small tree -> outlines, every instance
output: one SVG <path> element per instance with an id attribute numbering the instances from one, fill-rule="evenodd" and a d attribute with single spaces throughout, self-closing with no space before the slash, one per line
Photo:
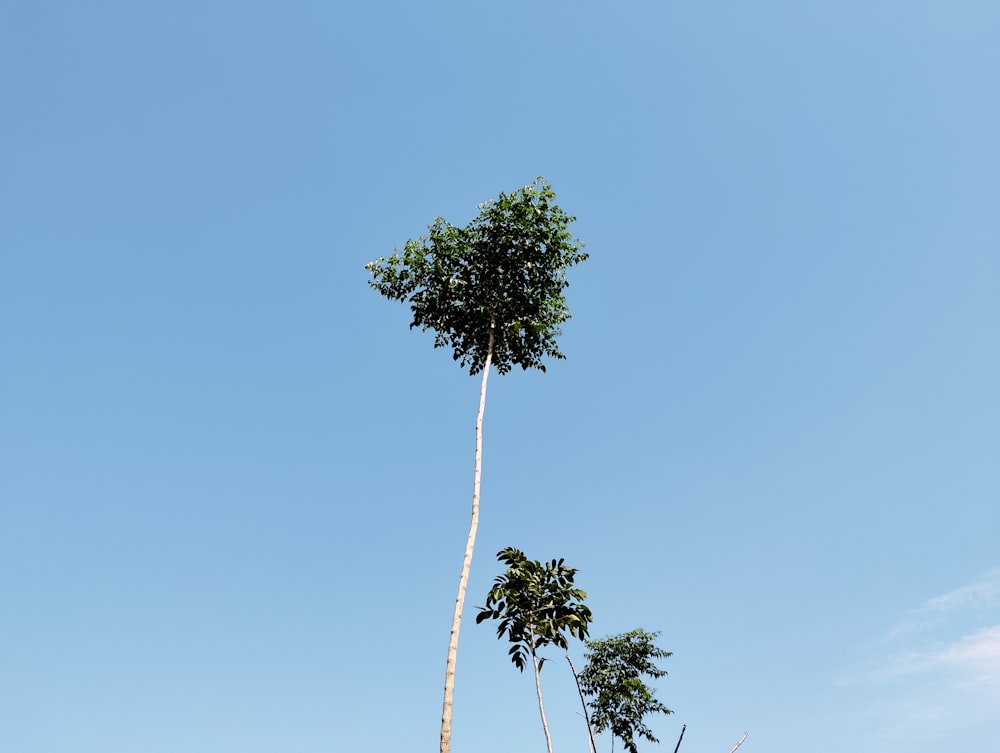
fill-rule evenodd
<path id="1" fill-rule="evenodd" d="M 565 358 L 555 343 L 562 324 L 570 318 L 564 295 L 567 269 L 588 257 L 567 227 L 575 219 L 554 204 L 555 193 L 541 176 L 534 183 L 479 205 L 480 213 L 467 227 L 459 228 L 438 217 L 429 228 L 428 236 L 407 241 L 402 251 L 366 264 L 372 288 L 388 299 L 409 302 L 413 317 L 410 327 L 435 330 L 434 347 L 452 347 L 454 359 L 473 374 L 483 373 L 475 431 L 476 445 L 471 518 L 452 620 L 446 667 L 439 753 L 449 753 L 456 662 L 460 627 L 479 518 L 483 421 L 488 373 L 492 364 L 501 375 L 517 366 L 545 371 L 544 358 Z"/>
<path id="2" fill-rule="evenodd" d="M 590 652 L 583 654 L 589 662 L 578 677 L 583 693 L 591 699 L 588 703 L 591 710 L 590 721 L 597 733 L 609 729 L 613 736 L 621 740 L 629 753 L 638 753 L 635 737 L 641 737 L 653 742 L 658 742 L 642 719 L 650 713 L 673 713 L 656 699 L 653 691 L 642 680 L 643 675 L 656 679 L 668 673 L 657 667 L 654 660 L 670 657 L 671 653 L 658 648 L 653 642 L 659 634 L 638 629 L 626 633 L 585 643 Z"/>
<path id="3" fill-rule="evenodd" d="M 583 640 L 587 636 L 592 613 L 584 604 L 586 593 L 573 585 L 576 569 L 565 566 L 563 558 L 545 563 L 529 559 L 519 550 L 509 547 L 497 553 L 497 559 L 508 566 L 506 572 L 496 578 L 476 619 L 477 624 L 490 619 L 498 619 L 497 638 L 507 637 L 512 646 L 508 653 L 515 666 L 522 672 L 529 657 L 533 667 L 540 714 L 548 751 L 552 753 L 552 745 L 545 712 L 539 674 L 545 659 L 538 656 L 538 650 L 550 644 L 567 650 L 567 635 Z"/>

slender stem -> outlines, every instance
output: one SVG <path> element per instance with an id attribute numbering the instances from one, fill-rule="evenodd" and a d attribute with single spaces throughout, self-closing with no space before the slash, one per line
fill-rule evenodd
<path id="1" fill-rule="evenodd" d="M 678 751 L 686 729 L 686 724 L 682 724 L 682 728 L 674 753 L 678 753 Z"/>
<path id="2" fill-rule="evenodd" d="M 729 753 L 734 753 L 743 743 L 748 736 L 748 732 L 744 732 L 743 736 L 740 739 L 736 744 L 730 751 Z"/>
<path id="3" fill-rule="evenodd" d="M 553 753 L 552 743 L 545 712 L 540 681 L 540 664 L 535 649 L 535 637 L 533 631 L 529 628 L 529 634 L 531 641 L 531 650 L 539 709 L 548 753 Z"/>
<path id="4" fill-rule="evenodd" d="M 596 746 L 593 731 L 579 678 L 569 654 L 565 655 L 572 672 L 578 691 L 583 709 L 583 714 L 588 730 L 591 753 L 596 753 Z"/>
<path id="5" fill-rule="evenodd" d="M 456 661 L 461 621 L 478 526 L 482 460 L 482 429 L 486 398 L 487 381 L 492 361 L 495 320 L 491 314 L 491 323 L 486 357 L 483 369 L 479 404 L 475 429 L 476 437 L 475 463 L 471 519 L 462 566 L 451 627 L 446 668 L 440 740 L 440 753 L 450 753 L 451 733 Z"/>

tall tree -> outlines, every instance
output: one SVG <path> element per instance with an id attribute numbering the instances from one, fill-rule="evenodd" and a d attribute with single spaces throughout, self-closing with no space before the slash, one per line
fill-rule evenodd
<path id="1" fill-rule="evenodd" d="M 530 560 L 518 549 L 509 547 L 497 553 L 497 559 L 508 566 L 506 571 L 496 578 L 476 619 L 477 624 L 489 619 L 499 620 L 497 638 L 507 637 L 512 646 L 508 652 L 514 665 L 522 672 L 529 657 L 534 671 L 536 691 L 548 753 L 552 753 L 552 744 L 545 713 L 539 673 L 546 659 L 538 656 L 538 650 L 550 645 L 568 649 L 567 635 L 583 640 L 587 637 L 592 615 L 584 603 L 587 594 L 573 584 L 577 570 L 564 565 L 564 559 L 554 560 L 544 564 L 536 560 Z"/>
<path id="2" fill-rule="evenodd" d="M 452 347 L 453 357 L 473 375 L 482 373 L 481 388 L 475 429 L 476 446 L 471 518 L 452 620 L 446 666 L 439 753 L 450 752 L 453 697 L 459 632 L 478 525 L 482 459 L 482 430 L 488 376 L 492 364 L 501 375 L 518 366 L 545 371 L 544 358 L 564 359 L 556 344 L 561 324 L 570 318 L 564 294 L 567 269 L 587 258 L 580 241 L 569 232 L 568 225 L 575 220 L 555 204 L 553 188 L 541 176 L 532 184 L 479 205 L 480 213 L 467 227 L 457 227 L 438 217 L 428 229 L 428 235 L 407 242 L 402 250 L 367 264 L 372 288 L 388 299 L 409 303 L 413 317 L 409 327 L 435 331 L 434 347 Z"/>
<path id="3" fill-rule="evenodd" d="M 659 634 L 638 629 L 626 633 L 585 643 L 589 651 L 584 656 L 589 662 L 577 678 L 584 694 L 590 697 L 591 723 L 598 733 L 608 728 L 614 736 L 621 740 L 629 753 L 638 753 L 635 738 L 641 737 L 653 742 L 658 742 L 642 719 L 650 713 L 673 713 L 655 697 L 654 691 L 645 684 L 642 677 L 659 678 L 668 674 L 655 664 L 655 660 L 670 657 L 671 653 L 658 648 L 654 642 Z"/>

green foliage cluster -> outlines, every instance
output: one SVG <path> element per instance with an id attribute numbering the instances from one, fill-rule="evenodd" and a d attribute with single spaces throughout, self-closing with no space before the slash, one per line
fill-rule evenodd
<path id="1" fill-rule="evenodd" d="M 505 636 L 513 646 L 509 650 L 511 661 L 523 672 L 528 658 L 537 656 L 537 650 L 545 646 L 554 645 L 564 649 L 568 649 L 567 634 L 582 640 L 586 638 L 592 617 L 590 609 L 583 604 L 587 593 L 573 585 L 577 570 L 565 565 L 563 559 L 542 562 L 528 559 L 524 553 L 511 546 L 498 552 L 497 559 L 508 566 L 506 572 L 497 577 L 486 598 L 486 605 L 479 608 L 476 624 L 491 619 L 499 620 L 497 631 L 498 638 Z M 545 660 L 540 659 L 538 669 Z"/>
<path id="2" fill-rule="evenodd" d="M 480 213 L 467 227 L 456 227 L 439 216 L 428 229 L 428 235 L 407 241 L 403 249 L 365 265 L 372 277 L 368 284 L 389 300 L 409 301 L 413 317 L 410 327 L 435 330 L 435 347 L 452 347 L 454 358 L 473 375 L 484 369 L 492 336 L 492 360 L 501 375 L 516 365 L 544 370 L 543 357 L 564 358 L 556 343 L 561 324 L 570 318 L 564 294 L 567 268 L 587 259 L 580 241 L 569 232 L 568 225 L 575 220 L 554 203 L 555 192 L 541 176 L 532 184 L 479 205 Z"/>
<path id="3" fill-rule="evenodd" d="M 477 624 L 489 620 L 498 620 L 497 637 L 513 644 L 508 653 L 515 666 L 523 672 L 530 658 L 534 668 L 540 709 L 549 750 L 551 746 L 542 700 L 539 672 L 545 660 L 536 652 L 549 644 L 568 650 L 567 635 L 585 641 L 593 618 L 590 609 L 583 604 L 587 594 L 575 586 L 576 569 L 568 567 L 562 558 L 545 563 L 530 559 L 520 550 L 509 546 L 497 553 L 497 559 L 508 568 L 496 578 L 476 619 Z M 642 678 L 659 678 L 668 674 L 654 663 L 672 655 L 654 645 L 659 633 L 637 630 L 585 643 L 587 665 L 577 677 L 582 702 L 589 697 L 585 704 L 591 733 L 610 730 L 614 738 L 620 739 L 629 753 L 637 753 L 636 737 L 658 742 L 642 719 L 652 713 L 673 713 L 658 700 Z"/>
<path id="4" fill-rule="evenodd" d="M 660 633 L 651 633 L 638 629 L 623 634 L 585 643 L 589 651 L 583 655 L 589 661 L 579 677 L 582 692 L 592 699 L 587 703 L 591 710 L 591 724 L 598 733 L 608 728 L 624 745 L 630 753 L 639 753 L 635 741 L 637 736 L 653 742 L 658 742 L 647 725 L 643 721 L 643 717 L 655 713 L 673 713 L 656 699 L 652 691 L 641 678 L 647 676 L 654 679 L 665 676 L 667 672 L 657 667 L 654 660 L 670 657 L 671 653 L 658 648 L 653 642 Z"/>

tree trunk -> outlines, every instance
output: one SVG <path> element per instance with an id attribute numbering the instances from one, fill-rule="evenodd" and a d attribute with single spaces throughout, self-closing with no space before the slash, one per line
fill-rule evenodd
<path id="1" fill-rule="evenodd" d="M 540 663 L 534 649 L 534 635 L 532 631 L 530 635 L 532 643 L 532 657 L 537 695 L 541 720 L 546 741 L 548 753 L 553 753 L 551 739 L 544 708 L 542 692 L 540 682 Z"/>
<path id="2" fill-rule="evenodd" d="M 586 703 L 578 675 L 575 670 L 575 667 L 568 652 L 566 658 L 568 662 L 576 684 L 583 709 L 583 714 L 587 727 L 589 738 L 591 753 L 597 753 L 593 732 Z"/>
<path id="3" fill-rule="evenodd" d="M 492 316 L 487 353 L 484 365 L 475 431 L 476 437 L 475 464 L 471 518 L 454 610 L 447 657 L 440 741 L 440 753 L 450 753 L 451 732 L 456 661 L 461 621 L 478 525 L 482 459 L 482 429 L 486 398 L 487 381 L 491 365 L 494 336 L 494 321 Z"/>

